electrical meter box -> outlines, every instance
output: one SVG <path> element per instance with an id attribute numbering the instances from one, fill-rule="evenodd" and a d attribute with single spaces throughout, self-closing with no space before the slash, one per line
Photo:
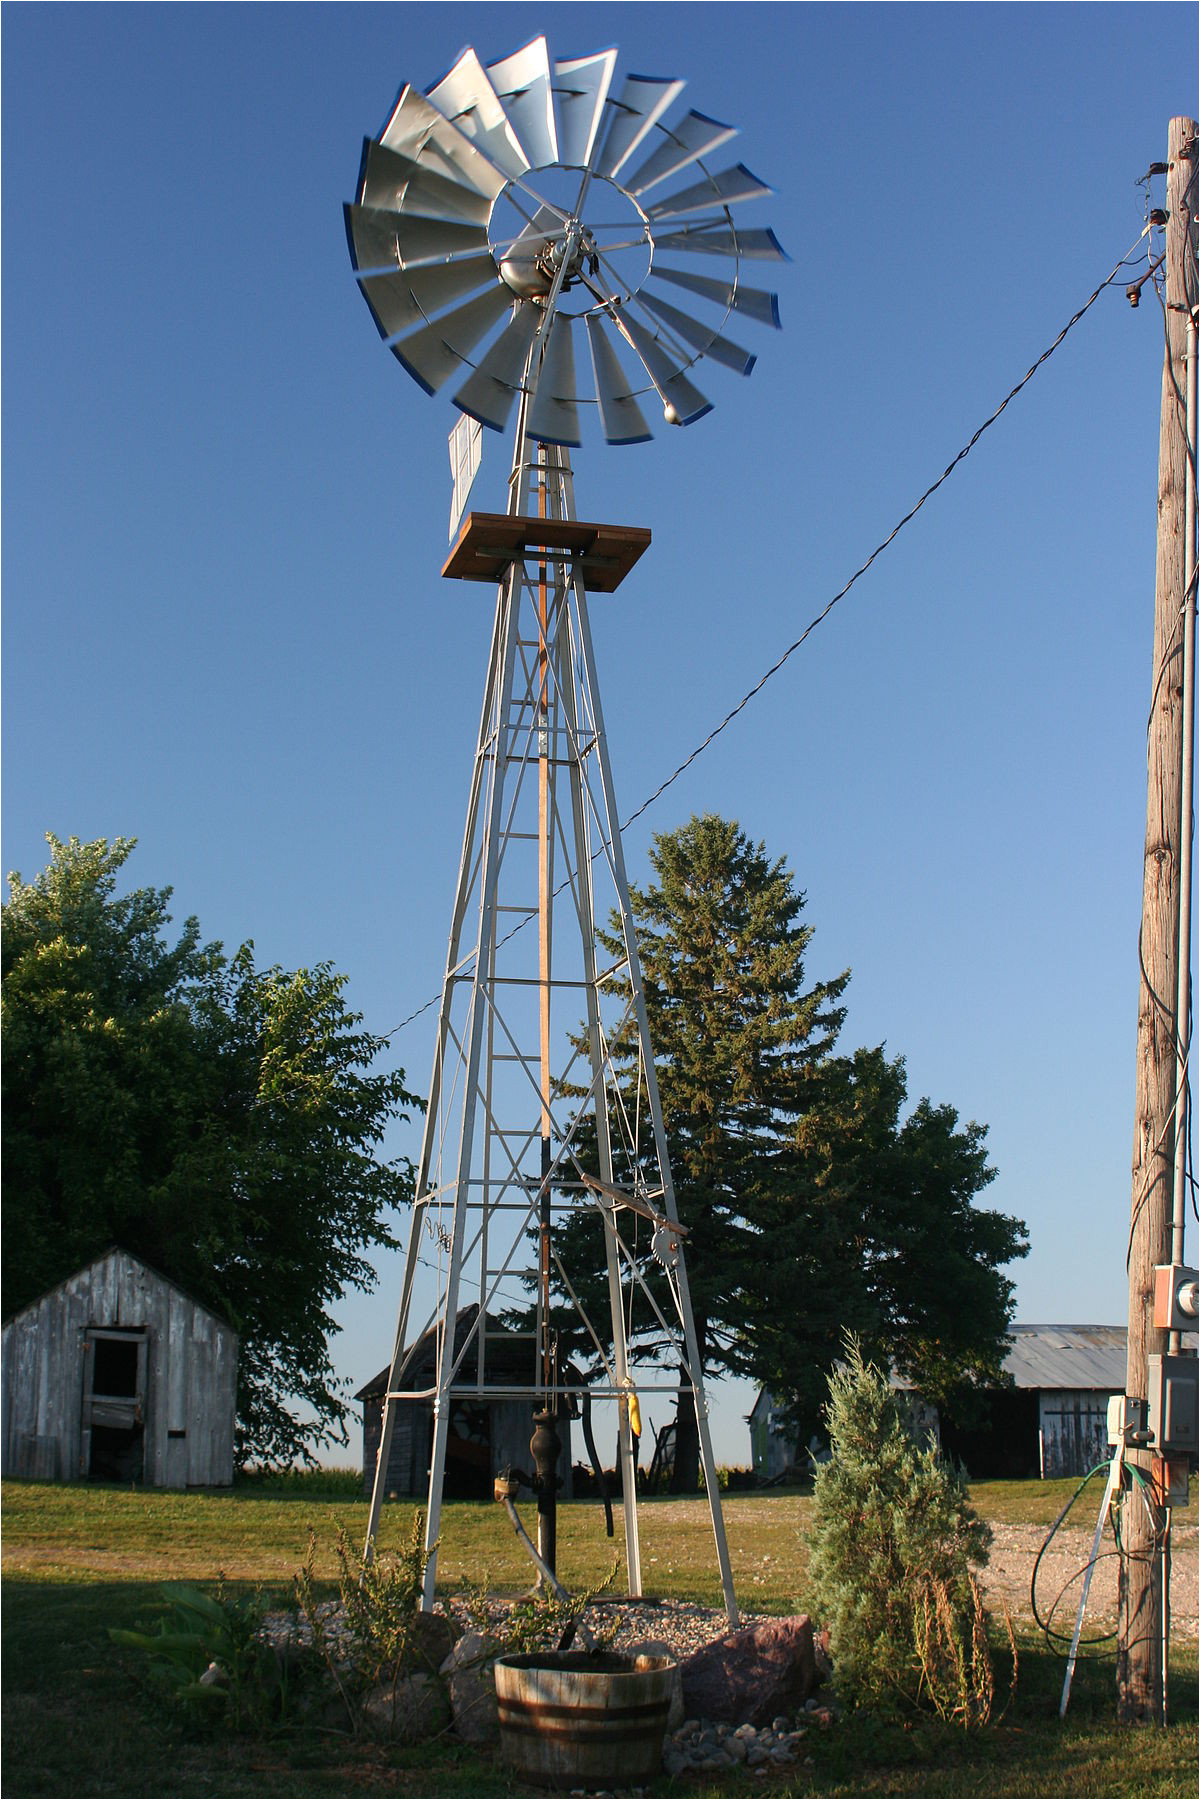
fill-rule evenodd
<path id="1" fill-rule="evenodd" d="M 1182 1331 L 1195 1328 L 1198 1308 L 1198 1274 L 1196 1269 L 1180 1264 L 1156 1265 L 1154 1272 L 1153 1317 L 1154 1325 L 1159 1329 Z"/>
<path id="2" fill-rule="evenodd" d="M 1196 1455 L 1200 1442 L 1198 1423 L 1198 1403 L 1200 1396 L 1197 1358 L 1192 1355 L 1176 1354 L 1172 1355 L 1151 1355 L 1148 1359 L 1147 1421 L 1154 1449 L 1162 1456 Z"/>

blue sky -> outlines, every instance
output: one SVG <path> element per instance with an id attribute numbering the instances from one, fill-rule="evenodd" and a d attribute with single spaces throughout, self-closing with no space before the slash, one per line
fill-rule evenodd
<path id="1" fill-rule="evenodd" d="M 469 42 L 492 61 L 544 30 L 559 58 L 619 44 L 623 71 L 685 76 L 687 103 L 742 127 L 733 152 L 778 190 L 747 222 L 771 224 L 794 260 L 778 276 L 783 332 L 753 331 L 760 362 L 748 381 L 715 369 L 710 416 L 637 448 L 589 444 L 574 457 L 581 515 L 652 526 L 653 549 L 594 620 L 619 802 L 630 813 L 758 677 L 928 485 L 1140 234 L 1144 201 L 1136 179 L 1165 153 L 1168 118 L 1197 109 L 1192 6 L 713 6 L 27 7 L 3 10 L 4 866 L 30 877 L 45 861 L 43 834 L 139 837 L 131 880 L 175 887 L 176 909 L 231 946 L 252 936 L 261 962 L 335 962 L 371 1028 L 384 1033 L 437 990 L 490 625 L 487 591 L 438 579 L 447 533 L 449 399 L 428 399 L 382 349 L 351 277 L 341 221 L 361 149 L 405 79 L 429 87 Z M 949 482 L 749 709 L 628 834 L 631 876 L 642 878 L 649 835 L 712 808 L 788 859 L 808 897 L 812 976 L 853 969 L 845 1044 L 884 1042 L 907 1058 L 910 1088 L 988 1124 L 997 1177 L 987 1199 L 1028 1220 L 1033 1252 L 1016 1273 L 1019 1319 L 1123 1321 L 1152 621 L 1161 316 L 1152 298 L 1132 313 L 1120 284 L 1107 292 Z M 399 1278 L 392 1258 L 373 1299 L 349 1301 L 334 1357 L 355 1386 L 387 1359 Z M 733 1386 L 717 1400 L 717 1456 L 746 1461 L 746 1391 Z M 428 1016 L 392 1040 L 413 1086 L 424 1088 L 433 1044 Z M 506 449 L 489 433 L 476 504 L 500 508 Z"/>

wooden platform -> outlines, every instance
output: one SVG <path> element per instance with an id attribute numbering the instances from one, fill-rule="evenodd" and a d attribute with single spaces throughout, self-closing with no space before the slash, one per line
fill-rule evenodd
<path id="1" fill-rule="evenodd" d="M 576 520 L 545 520 L 534 517 L 472 512 L 468 515 L 442 571 L 443 577 L 497 583 L 514 561 L 547 552 L 547 562 L 577 564 L 587 591 L 609 593 L 615 590 L 651 542 L 649 528 L 599 524 Z"/>

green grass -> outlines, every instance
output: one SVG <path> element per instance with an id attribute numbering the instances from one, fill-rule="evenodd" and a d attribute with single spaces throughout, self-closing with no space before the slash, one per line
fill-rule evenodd
<path id="1" fill-rule="evenodd" d="M 231 1581 L 286 1594 L 312 1524 L 319 1536 L 318 1573 L 331 1578 L 336 1525 L 358 1538 L 366 1527 L 366 1505 L 338 1475 L 324 1489 L 316 1476 L 277 1484 L 260 1477 L 223 1494 L 147 1493 L 111 1488 L 4 1484 L 4 1786 L 5 1794 L 497 1795 L 518 1792 L 503 1769 L 446 1743 L 400 1750 L 297 1729 L 259 1737 L 189 1733 L 147 1687 L 136 1658 L 109 1645 L 106 1627 L 150 1622 L 161 1609 L 156 1582 L 173 1576 L 211 1582 L 220 1568 Z M 1056 1719 L 1063 1664 L 1030 1632 L 1022 1629 L 1020 1678 L 1015 1703 L 1001 1722 L 972 1737 L 924 1723 L 909 1729 L 853 1716 L 808 1735 L 811 1763 L 763 1781 L 744 1772 L 723 1782 L 661 1782 L 654 1794 L 887 1795 L 1195 1794 L 1196 1657 L 1182 1650 L 1172 1659 L 1173 1724 L 1165 1731 L 1116 1727 L 1112 1655 L 1080 1664 L 1065 1726 Z M 725 1512 L 740 1600 L 745 1610 L 790 1611 L 804 1608 L 806 1559 L 800 1539 L 812 1506 L 806 1495 L 727 1496 Z M 640 1510 L 646 1592 L 715 1601 L 710 1523 L 704 1501 L 649 1501 Z M 531 1571 L 500 1508 L 464 1504 L 445 1507 L 438 1589 L 449 1591 L 485 1571 L 492 1592 L 527 1588 Z M 580 1503 L 559 1512 L 560 1570 L 568 1586 L 596 1585 L 613 1564 L 599 1505 Z M 974 1490 L 979 1511 L 996 1522 L 1049 1525 L 1069 1496 L 1072 1483 L 990 1483 Z M 396 1503 L 385 1514 L 383 1548 L 407 1531 L 414 1508 Z M 1000 1655 L 997 1676 L 1005 1683 L 1007 1657 Z M 1195 1495 L 1184 1519 L 1196 1520 Z"/>

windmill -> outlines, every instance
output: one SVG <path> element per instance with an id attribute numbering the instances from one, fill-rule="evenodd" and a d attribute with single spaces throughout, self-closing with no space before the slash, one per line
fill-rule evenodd
<path id="1" fill-rule="evenodd" d="M 641 1394 L 675 1392 L 674 1364 L 692 1394 L 726 1611 L 737 1618 L 686 1268 L 687 1238 L 676 1211 L 595 664 L 587 598 L 613 592 L 648 545 L 649 530 L 579 520 L 569 455 L 589 414 L 612 445 L 647 440 L 646 406 L 682 427 L 711 410 L 693 375 L 703 357 L 747 376 L 756 358 L 725 333 L 731 318 L 779 328 L 776 295 L 741 280 L 744 264 L 786 260 L 772 231 L 737 224 L 734 209 L 770 192 L 745 166 L 714 163 L 736 131 L 698 111 L 678 112 L 683 81 L 628 75 L 616 86 L 616 50 L 555 62 L 543 37 L 486 68 L 471 48 L 427 92 L 405 86 L 377 137 L 367 140 L 346 231 L 358 283 L 386 346 L 428 393 L 447 388 L 460 412 L 499 432 L 516 423 L 506 513 L 469 513 L 442 574 L 496 585 L 497 602 L 451 923 L 426 1117 L 368 1527 L 368 1555 L 378 1527 L 396 1418 L 405 1402 L 433 1401 L 426 1544 L 436 1543 L 454 1409 L 500 1395 L 534 1402 L 540 1552 L 553 1569 L 558 1408 L 615 1400 L 630 1595 L 642 1592 L 633 1441 Z M 596 1324 L 571 1282 L 557 1245 L 588 1216 L 602 1228 L 608 1320 Z M 522 1279 L 538 1296 L 525 1371 L 512 1375 L 510 1330 L 500 1381 L 497 1319 L 526 1295 Z M 596 1358 L 591 1382 L 557 1355 L 553 1295 L 568 1295 Z M 635 1307 L 656 1336 L 657 1363 L 634 1384 L 629 1356 Z M 419 1265 L 433 1269 L 436 1298 L 426 1326 L 413 1330 Z M 414 1345 L 433 1343 L 432 1380 L 418 1374 Z M 432 1605 L 435 1563 L 429 1558 L 424 1604 Z"/>

